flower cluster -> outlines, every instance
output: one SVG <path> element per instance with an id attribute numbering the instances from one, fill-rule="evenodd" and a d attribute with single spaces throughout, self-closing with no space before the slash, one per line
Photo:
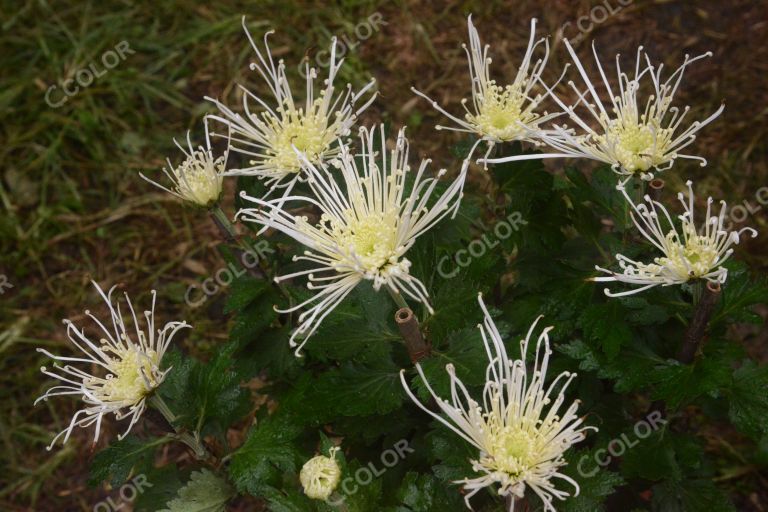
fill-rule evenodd
<path id="1" fill-rule="evenodd" d="M 619 272 L 596 266 L 604 274 L 590 280 L 637 285 L 629 291 L 604 291 L 612 298 L 696 280 L 722 284 L 727 278 L 726 262 L 744 234 L 757 235 L 751 227 L 729 232 L 724 223 L 726 204 L 714 215 L 709 197 L 704 221 L 696 224 L 693 184 L 687 181 L 687 194 L 677 195 L 685 211 L 675 218 L 661 202 L 643 193 L 649 179 L 673 166 L 677 159 L 692 159 L 707 164 L 704 158 L 687 152 L 700 130 L 722 113 L 723 106 L 704 119 L 685 124 L 691 110 L 673 102 L 687 66 L 711 54 L 689 58 L 667 78 L 639 47 L 633 73 L 622 72 L 617 56 L 617 83 L 610 83 L 594 49 L 603 97 L 569 43 L 564 43 L 586 88 L 567 82 L 576 99 L 571 106 L 554 91 L 569 69 L 549 86 L 543 79 L 550 51 L 548 38 L 536 38 L 536 20 L 531 21 L 527 49 L 513 79 L 498 83 L 490 74 L 489 45 L 483 46 L 471 16 L 467 19 L 470 47 L 464 46 L 469 63 L 472 105 L 464 98 L 465 115 L 457 118 L 417 89 L 413 89 L 456 125 L 443 128 L 477 135 L 473 148 L 451 176 L 445 168 L 431 173 L 428 158 L 412 165 L 404 127 L 389 141 L 384 126 L 355 127 L 359 117 L 376 98 L 373 79 L 356 92 L 350 84 L 340 90 L 336 82 L 344 59 L 337 58 L 335 37 L 331 43 L 328 76 L 318 84 L 318 71 L 307 64 L 304 99 L 294 98 L 283 60 L 275 62 L 265 33 L 262 48 L 252 39 L 243 17 L 243 27 L 256 57 L 249 67 L 263 79 L 273 98 L 264 99 L 242 86 L 242 110 L 233 110 L 217 99 L 208 98 L 219 111 L 205 117 L 205 146 L 193 147 L 189 133 L 182 163 L 164 168 L 170 187 L 146 180 L 187 202 L 213 210 L 219 223 L 229 222 L 219 206 L 225 176 L 254 176 L 264 183 L 263 194 L 239 193 L 245 205 L 234 218 L 257 226 L 258 235 L 277 231 L 301 246 L 292 258 L 295 267 L 287 275 L 270 275 L 290 301 L 294 298 L 281 283 L 300 277 L 314 294 L 278 311 L 297 355 L 330 314 L 365 280 L 378 292 L 384 288 L 410 320 L 416 320 L 405 299 L 422 304 L 425 316 L 434 314 L 427 277 L 413 275 L 408 254 L 419 237 L 459 212 L 474 150 L 483 142 L 488 150 L 479 163 L 490 164 L 537 158 L 583 157 L 609 165 L 620 177 L 616 179 L 636 229 L 660 253 L 649 263 L 618 255 Z M 481 400 L 458 378 L 453 364 L 446 365 L 450 386 L 450 401 L 437 396 L 420 362 L 415 368 L 440 412 L 420 401 L 409 387 L 404 370 L 400 374 L 405 391 L 417 405 L 478 452 L 471 462 L 473 474 L 455 482 L 464 486 L 466 505 L 482 489 L 493 487 L 508 500 L 510 512 L 529 489 L 548 511 L 571 494 L 555 484 L 565 482 L 578 494 L 579 484 L 560 470 L 567 465 L 566 452 L 595 429 L 578 414 L 580 402 L 565 395 L 576 375 L 565 371 L 548 381 L 550 357 L 549 327 L 537 334 L 538 317 L 520 342 L 520 358 L 512 358 L 481 296 L 477 298 L 485 319 L 478 328 L 488 360 Z M 130 432 L 149 403 L 173 416 L 155 392 L 170 371 L 161 362 L 171 340 L 186 322 L 170 322 L 156 329 L 154 293 L 144 329 L 126 294 L 130 330 L 118 305 L 96 285 L 111 314 L 104 324 L 86 310 L 100 332 L 96 342 L 67 319 L 68 340 L 84 355 L 61 356 L 39 349 L 54 361 L 52 369 L 42 368 L 43 373 L 61 382 L 38 399 L 67 395 L 79 397 L 85 405 L 51 444 L 69 439 L 75 427 L 95 426 L 94 443 L 98 440 L 104 416 L 130 420 L 123 436 Z M 341 474 L 334 447 L 327 456 L 316 456 L 303 465 L 299 477 L 306 497 L 325 501 L 339 485 Z M 492 151 L 512 141 L 548 148 L 546 152 L 489 158 Z M 175 438 L 188 440 L 201 458 L 207 455 L 198 432 L 177 431 Z M 226 138 L 227 148 L 218 157 L 210 145 L 212 137 Z M 231 150 L 247 163 L 241 168 L 227 168 Z M 548 97 L 560 108 L 554 113 L 543 109 Z M 634 200 L 628 190 L 641 190 L 642 203 Z M 211 123 L 222 128 L 221 133 L 209 131 Z M 232 225 L 227 225 L 230 241 L 235 239 Z M 567 119 L 572 125 L 554 123 L 557 118 Z M 532 344 L 532 363 L 526 362 Z"/>
<path id="2" fill-rule="evenodd" d="M 654 66 L 642 47 L 638 48 L 633 77 L 622 70 L 618 55 L 616 61 L 618 89 L 611 85 L 594 46 L 593 51 L 602 86 L 608 93 L 609 99 L 601 98 L 597 88 L 567 39 L 565 44 L 586 87 L 582 91 L 571 81 L 567 82 L 578 100 L 570 106 L 554 92 L 556 84 L 548 87 L 539 76 L 538 81 L 565 115 L 575 124 L 575 128 L 554 123 L 533 133 L 537 145 L 549 147 L 551 152 L 528 155 L 517 155 L 481 160 L 486 163 L 501 163 L 527 159 L 562 158 L 586 158 L 607 164 L 626 181 L 636 176 L 646 180 L 652 179 L 655 172 L 669 170 L 677 158 L 698 160 L 703 167 L 707 160 L 697 155 L 680 152 L 695 141 L 698 132 L 718 117 L 724 109 L 723 105 L 703 120 L 693 121 L 686 127 L 684 122 L 690 111 L 690 107 L 681 108 L 674 104 L 674 97 L 679 88 L 687 67 L 698 60 L 711 56 L 709 53 L 692 58 L 686 55 L 684 63 L 665 80 L 662 77 L 663 65 Z M 595 121 L 590 125 L 589 117 Z"/>
<path id="3" fill-rule="evenodd" d="M 728 272 L 722 264 L 728 259 L 743 233 L 758 235 L 752 227 L 730 232 L 724 228 L 725 202 L 719 216 L 711 216 L 712 197 L 708 200 L 705 224 L 699 230 L 694 223 L 694 195 L 691 182 L 687 181 L 688 201 L 682 201 L 686 212 L 678 218 L 682 226 L 678 229 L 664 206 L 646 196 L 646 205 L 636 205 L 626 192 L 626 186 L 634 177 L 646 182 L 653 179 L 656 172 L 669 170 L 678 158 L 696 160 L 703 166 L 708 162 L 702 156 L 682 152 L 696 141 L 697 133 L 723 113 L 724 105 L 704 119 L 685 124 L 691 108 L 675 105 L 674 99 L 689 65 L 713 55 L 708 53 L 694 57 L 686 55 L 683 64 L 666 78 L 662 77 L 663 65 L 655 66 L 641 45 L 637 50 L 633 74 L 622 71 L 619 55 L 616 59 L 617 84 L 611 85 L 593 43 L 592 50 L 602 86 L 609 98 L 603 98 L 567 39 L 565 45 L 586 88 L 580 89 L 572 80 L 567 83 L 578 100 L 569 105 L 554 92 L 567 71 L 551 86 L 546 85 L 542 76 L 549 52 L 548 43 L 544 40 L 545 53 L 529 73 L 532 53 L 543 41 L 534 42 L 535 20 L 531 22 L 531 35 L 526 53 L 513 84 L 502 89 L 489 76 L 488 46 L 481 47 L 478 33 L 470 16 L 468 20 L 470 47 L 468 54 L 475 113 L 468 112 L 465 122 L 449 114 L 434 101 L 432 105 L 462 127 L 457 130 L 476 133 L 479 137 L 476 143 L 488 140 L 489 150 L 481 160 L 484 165 L 534 159 L 577 157 L 589 159 L 609 165 L 621 177 L 617 187 L 630 206 L 634 223 L 642 235 L 664 255 L 647 264 L 634 261 L 621 254 L 617 255 L 622 272 L 618 273 L 596 266 L 610 277 L 595 277 L 593 281 L 619 281 L 642 286 L 629 291 L 616 293 L 606 290 L 609 296 L 629 295 L 659 285 L 681 284 L 693 279 L 724 283 Z M 546 146 L 549 151 L 487 158 L 494 144 L 510 140 L 528 141 L 537 147 Z M 537 113 L 543 100 L 541 93 L 532 98 L 530 90 L 538 84 L 562 111 L 556 114 Z M 546 127 L 543 123 L 561 115 L 566 116 L 576 127 L 554 123 Z"/>

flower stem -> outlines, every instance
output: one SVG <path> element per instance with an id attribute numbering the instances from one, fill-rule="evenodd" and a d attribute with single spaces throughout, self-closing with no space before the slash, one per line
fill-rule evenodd
<path id="1" fill-rule="evenodd" d="M 404 308 L 409 309 L 409 306 L 400 292 L 395 290 L 389 286 L 386 286 L 388 292 L 395 303 L 399 308 Z"/>
<path id="2" fill-rule="evenodd" d="M 154 393 L 149 400 L 151 404 L 159 411 L 170 425 L 173 426 L 177 418 L 176 416 L 170 409 L 166 402 L 161 398 L 159 394 Z"/>
<path id="3" fill-rule="evenodd" d="M 695 304 L 694 314 L 689 325 L 684 334 L 683 343 L 678 354 L 677 359 L 684 364 L 691 364 L 706 339 L 706 333 L 711 316 L 720 297 L 721 293 L 721 285 L 708 282 L 702 289 L 700 298 Z"/>
<path id="4" fill-rule="evenodd" d="M 154 406 L 163 416 L 175 431 L 175 438 L 187 445 L 194 453 L 198 460 L 204 460 L 210 458 L 210 454 L 201 442 L 198 432 L 193 433 L 177 428 L 174 424 L 178 417 L 174 414 L 166 403 L 159 394 L 155 393 L 149 400 L 150 404 Z"/>
<path id="5" fill-rule="evenodd" d="M 236 260 L 240 263 L 241 267 L 247 271 L 250 275 L 259 279 L 263 279 L 268 278 L 268 273 L 266 269 L 262 268 L 260 256 L 256 261 L 258 262 L 256 266 L 245 263 L 245 256 L 249 253 L 253 254 L 253 249 L 242 241 L 238 239 L 236 231 L 233 225 L 226 214 L 217 203 L 208 210 L 212 219 L 219 229 L 226 242 L 232 246 L 232 250 Z"/>
<path id="6" fill-rule="evenodd" d="M 228 243 L 236 244 L 236 233 L 233 225 L 226 214 L 221 208 L 217 202 L 215 205 L 210 208 L 209 212 L 214 222 L 217 226 Z"/>

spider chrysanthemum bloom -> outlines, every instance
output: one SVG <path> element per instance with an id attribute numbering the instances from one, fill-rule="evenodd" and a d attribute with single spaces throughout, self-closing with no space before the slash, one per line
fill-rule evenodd
<path id="1" fill-rule="evenodd" d="M 206 147 L 200 146 L 196 149 L 192 145 L 189 133 L 187 133 L 187 148 L 182 147 L 174 138 L 174 142 L 186 158 L 177 166 L 173 166 L 170 159 L 166 159 L 168 166 L 162 169 L 173 185 L 170 189 L 140 174 L 143 179 L 181 199 L 202 207 L 208 207 L 216 203 L 219 199 L 222 191 L 223 177 L 226 167 L 228 149 L 223 155 L 215 157 L 210 146 L 210 139 L 206 133 Z"/>
<path id="2" fill-rule="evenodd" d="M 316 166 L 302 156 L 305 178 L 312 192 L 312 197 L 292 196 L 267 201 L 241 193 L 245 199 L 256 203 L 256 208 L 239 210 L 238 217 L 284 233 L 307 247 L 303 255 L 293 258 L 314 264 L 312 268 L 276 278 L 280 280 L 308 274 L 310 289 L 319 291 L 312 298 L 283 312 L 291 312 L 311 306 L 299 316 L 300 324 L 291 337 L 291 345 L 296 346 L 296 338 L 304 338 L 298 349 L 297 354 L 326 316 L 363 280 L 370 280 L 377 291 L 383 286 L 397 296 L 401 294 L 423 303 L 430 309 L 427 290 L 421 282 L 409 273 L 411 263 L 404 256 L 418 237 L 448 215 L 457 211 L 461 198 L 468 165 L 465 161 L 460 174 L 431 205 L 438 180 L 424 177 L 429 160 L 422 161 L 414 177 L 408 161 L 408 144 L 403 129 L 399 133 L 393 150 L 376 152 L 376 130 L 360 128 L 361 154 L 357 155 L 343 145 L 340 156 L 329 163 Z M 318 224 L 311 224 L 306 217 L 293 215 L 284 205 L 295 201 L 318 207 L 321 215 Z M 379 131 L 380 148 L 387 148 L 383 126 Z M 445 174 L 444 168 L 437 176 Z"/>
<path id="3" fill-rule="evenodd" d="M 509 358 L 503 341 L 480 295 L 478 301 L 484 314 L 484 322 L 479 327 L 489 359 L 482 403 L 475 400 L 457 377 L 452 363 L 445 366 L 450 378 L 451 401 L 438 397 L 430 385 L 420 365 L 416 363 L 416 368 L 426 387 L 434 398 L 444 416 L 429 409 L 413 394 L 401 372 L 402 383 L 410 398 L 421 408 L 479 451 L 478 458 L 471 461 L 473 469 L 479 476 L 458 481 L 468 492 L 464 500 L 470 509 L 470 499 L 483 488 L 496 485 L 500 496 L 523 497 L 528 487 L 541 498 L 545 510 L 554 512 L 553 499 L 562 500 L 569 496 L 568 492 L 555 488 L 555 479 L 564 480 L 575 488 L 575 496 L 579 491 L 578 484 L 558 470 L 567 464 L 564 454 L 571 446 L 583 440 L 588 430 L 598 430 L 590 426 L 582 426 L 584 420 L 576 414 L 580 403 L 576 400 L 564 411 L 559 411 L 566 400 L 564 393 L 576 374 L 563 372 L 550 383 L 545 385 L 550 353 L 548 333 L 551 328 L 544 329 L 535 341 L 536 348 L 532 369 L 527 367 L 525 360 L 531 340 L 539 319 L 534 322 L 524 339 L 520 341 L 521 359 L 515 360 Z M 510 511 L 514 509 L 515 499 L 511 499 Z"/>
<path id="4" fill-rule="evenodd" d="M 338 463 L 334 458 L 339 449 L 337 446 L 330 449 L 330 456 L 318 455 L 307 461 L 303 466 L 300 472 L 300 481 L 305 493 L 309 498 L 319 500 L 327 500 L 339 484 L 341 477 L 341 469 Z"/>
<path id="5" fill-rule="evenodd" d="M 618 188 L 632 207 L 631 213 L 634 224 L 641 233 L 662 255 L 655 258 L 652 263 L 637 262 L 619 253 L 616 257 L 623 272 L 619 273 L 596 266 L 597 270 L 609 274 L 609 277 L 597 277 L 590 279 L 599 282 L 619 281 L 641 287 L 613 294 L 609 289 L 605 289 L 606 295 L 614 297 L 635 294 L 659 285 L 666 286 L 685 283 L 691 280 L 701 279 L 714 283 L 724 283 L 727 277 L 727 269 L 721 265 L 732 255 L 732 245 L 738 244 L 743 233 L 750 233 L 754 238 L 758 234 L 753 228 L 747 227 L 733 231 L 727 230 L 724 225 L 726 214 L 726 203 L 722 200 L 719 214 L 715 215 L 712 211 L 713 198 L 708 197 L 707 208 L 701 227 L 697 227 L 694 216 L 694 197 L 692 182 L 687 181 L 688 197 L 679 192 L 678 198 L 684 209 L 684 213 L 678 216 L 679 229 L 664 206 L 646 195 L 644 203 L 635 205 L 621 184 Z"/>
<path id="6" fill-rule="evenodd" d="M 285 63 L 281 59 L 276 65 L 268 44 L 269 31 L 265 34 L 263 52 L 255 43 L 246 26 L 243 17 L 243 27 L 258 60 L 250 65 L 251 69 L 257 71 L 266 82 L 275 98 L 274 106 L 243 87 L 243 114 L 235 112 L 217 100 L 208 97 L 219 109 L 219 114 L 207 116 L 206 120 L 215 120 L 227 126 L 230 134 L 232 150 L 243 154 L 249 164 L 245 167 L 228 171 L 232 175 L 252 175 L 263 179 L 267 186 L 290 189 L 300 176 L 301 162 L 294 148 L 298 149 L 314 165 L 336 157 L 341 149 L 339 139 L 348 136 L 360 113 L 374 101 L 376 92 L 360 105 L 362 99 L 375 83 L 374 79 L 356 93 L 348 83 L 345 90 L 338 91 L 335 81 L 343 62 L 336 54 L 336 37 L 332 40 L 328 65 L 328 77 L 322 81 L 322 88 L 316 93 L 318 71 L 306 64 L 306 96 L 303 104 L 295 102 L 287 76 Z"/>
<path id="7" fill-rule="evenodd" d="M 483 140 L 489 142 L 488 155 L 496 143 L 511 141 L 527 141 L 541 145 L 539 125 L 559 115 L 538 111 L 543 98 L 541 94 L 533 94 L 533 88 L 537 85 L 549 55 L 549 45 L 546 38 L 535 40 L 536 20 L 531 20 L 531 33 L 527 49 L 514 81 L 510 84 L 501 85 L 490 78 L 490 65 L 492 60 L 489 56 L 489 45 L 482 45 L 477 31 L 469 15 L 468 24 L 470 47 L 462 45 L 468 57 L 472 91 L 472 110 L 467 107 L 468 100 L 463 98 L 462 103 L 466 111 L 463 119 L 450 114 L 436 102 L 423 93 L 413 88 L 415 93 L 431 102 L 432 106 L 459 126 L 457 127 L 437 125 L 437 130 L 444 129 L 477 134 L 480 138 L 476 144 Z M 544 45 L 544 56 L 532 64 L 533 53 L 539 45 Z"/>
<path id="8" fill-rule="evenodd" d="M 688 106 L 681 109 L 673 104 L 674 97 L 680 85 L 687 67 L 700 59 L 711 56 L 711 52 L 692 58 L 686 55 L 684 63 L 666 79 L 662 79 L 663 64 L 655 68 L 642 47 L 638 48 L 633 77 L 622 71 L 618 54 L 616 60 L 618 89 L 614 89 L 609 82 L 593 44 L 593 52 L 603 86 L 610 97 L 610 104 L 604 104 L 596 88 L 567 39 L 565 44 L 587 88 L 581 91 L 572 81 L 568 83 L 579 98 L 574 105 L 568 106 L 549 88 L 549 93 L 575 125 L 575 129 L 565 125 L 556 125 L 542 135 L 542 139 L 557 152 L 538 155 L 529 155 L 528 158 L 578 157 L 595 160 L 611 165 L 615 172 L 627 179 L 637 176 L 649 181 L 656 171 L 669 170 L 677 158 L 698 160 L 703 167 L 707 161 L 700 156 L 681 152 L 695 141 L 698 132 L 722 113 L 724 105 L 704 120 L 696 120 L 685 126 L 684 122 L 690 110 Z M 491 164 L 524 159 L 525 155 L 486 160 Z M 643 85 L 649 81 L 651 90 L 643 103 Z M 580 106 L 585 111 L 581 114 L 576 113 Z"/>
<path id="9" fill-rule="evenodd" d="M 64 435 L 62 444 L 66 443 L 75 427 L 87 428 L 95 424 L 94 443 L 98 440 L 103 418 L 111 414 L 118 420 L 130 418 L 129 424 L 120 439 L 127 435 L 144 412 L 147 398 L 163 381 L 169 370 L 161 370 L 161 361 L 172 338 L 181 328 L 190 327 L 184 322 L 169 322 L 156 332 L 154 315 L 156 292 L 152 291 L 152 308 L 144 313 L 147 328 L 143 328 L 126 293 L 125 297 L 132 329 L 127 326 L 117 301 L 113 304 L 112 295 L 114 287 L 105 295 L 102 289 L 94 282 L 97 291 L 107 304 L 110 312 L 110 319 L 104 324 L 86 309 L 85 314 L 93 320 L 98 329 L 99 340 L 93 341 L 69 320 L 64 320 L 70 342 L 82 353 L 74 357 L 54 355 L 44 349 L 37 349 L 54 360 L 52 369 L 41 367 L 42 373 L 62 382 L 45 392 L 35 403 L 56 396 L 79 396 L 86 406 L 74 414 L 67 428 L 55 436 L 48 450 Z"/>

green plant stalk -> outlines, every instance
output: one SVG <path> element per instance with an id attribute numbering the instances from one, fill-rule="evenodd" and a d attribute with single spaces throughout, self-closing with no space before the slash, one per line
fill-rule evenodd
<path id="1" fill-rule="evenodd" d="M 209 453 L 202 443 L 198 432 L 191 433 L 185 430 L 179 429 L 174 425 L 177 417 L 170 409 L 165 401 L 161 398 L 159 394 L 155 393 L 149 400 L 151 404 L 159 411 L 172 427 L 175 432 L 175 438 L 187 445 L 193 452 L 198 460 L 204 460 L 210 457 Z"/>
<path id="2" fill-rule="evenodd" d="M 226 214 L 217 202 L 209 210 L 209 211 L 214 221 L 221 231 L 228 243 L 237 244 L 237 239 L 236 232 L 233 225 Z"/>
<path id="3" fill-rule="evenodd" d="M 393 290 L 390 286 L 386 286 L 388 292 L 389 292 L 390 296 L 398 307 L 399 308 L 406 308 L 410 309 L 409 306 L 400 292 Z"/>

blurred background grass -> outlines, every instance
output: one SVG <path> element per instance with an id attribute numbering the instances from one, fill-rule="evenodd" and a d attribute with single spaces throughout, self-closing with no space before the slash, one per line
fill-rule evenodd
<path id="1" fill-rule="evenodd" d="M 678 166 L 668 179 L 673 185 L 690 175 L 705 191 L 736 205 L 745 200 L 756 206 L 755 192 L 768 184 L 766 163 L 768 116 L 768 3 L 764 1 L 635 1 L 604 19 L 599 7 L 614 11 L 628 0 L 463 1 L 452 2 L 352 0 L 328 2 L 222 0 L 212 3 L 160 0 L 152 1 L 2 1 L 0 101 L 2 141 L 0 148 L 0 271 L 14 287 L 0 295 L 0 510 L 90 510 L 107 492 L 85 486 L 90 455 L 90 432 L 78 432 L 65 448 L 45 451 L 52 434 L 66 426 L 74 404 L 63 400 L 31 407 L 47 383 L 38 372 L 44 360 L 33 348 L 43 346 L 58 352 L 67 351 L 60 318 L 81 319 L 83 309 L 100 307 L 88 281 L 95 278 L 104 286 L 121 284 L 139 301 L 153 288 L 160 292 L 162 320 L 185 319 L 197 327 L 187 345 L 203 350 L 226 338 L 227 328 L 216 299 L 197 309 L 184 305 L 184 290 L 222 267 L 215 228 L 204 212 L 188 209 L 138 178 L 139 170 L 151 175 L 162 167 L 164 156 L 176 157 L 171 140 L 190 130 L 200 142 L 200 118 L 211 106 L 201 99 L 207 94 L 238 105 L 237 83 L 266 92 L 247 68 L 251 54 L 239 22 L 244 13 L 254 35 L 274 27 L 273 54 L 286 60 L 291 72 L 302 58 L 313 60 L 335 34 L 360 43 L 349 53 L 341 79 L 360 85 L 373 75 L 379 81 L 380 99 L 366 114 L 364 122 L 387 120 L 398 126 L 407 123 L 415 152 L 433 157 L 440 165 L 455 165 L 447 148 L 457 141 L 455 135 L 432 130 L 439 116 L 408 90 L 413 84 L 459 113 L 459 100 L 468 94 L 465 57 L 460 45 L 466 37 L 466 14 L 473 12 L 482 37 L 493 46 L 494 71 L 500 78 L 512 74 L 527 41 L 529 17 L 536 16 L 554 46 L 549 77 L 556 76 L 567 60 L 561 38 L 577 36 L 577 20 L 586 15 L 593 29 L 578 49 L 587 58 L 590 38 L 595 38 L 604 57 L 620 51 L 633 59 L 636 46 L 642 43 L 654 57 L 676 67 L 687 53 L 714 52 L 714 57 L 692 67 L 678 99 L 701 116 L 726 101 L 725 115 L 704 130 L 695 146 L 711 162 L 707 168 Z M 45 103 L 46 91 L 101 58 L 123 40 L 133 53 L 56 109 Z M 766 483 L 763 476 L 733 481 L 733 491 L 748 510 L 767 510 L 752 483 Z M 761 272 L 767 265 L 765 235 L 739 249 L 739 256 Z M 384 24 L 366 40 L 357 40 L 355 27 L 378 12 Z M 724 481 L 739 464 L 738 444 L 721 459 Z M 766 234 L 768 210 L 764 207 L 745 221 Z M 751 345 L 764 355 L 765 332 L 757 332 Z M 712 432 L 712 443 L 730 442 L 724 433 Z M 109 425 L 100 445 L 116 431 Z"/>

